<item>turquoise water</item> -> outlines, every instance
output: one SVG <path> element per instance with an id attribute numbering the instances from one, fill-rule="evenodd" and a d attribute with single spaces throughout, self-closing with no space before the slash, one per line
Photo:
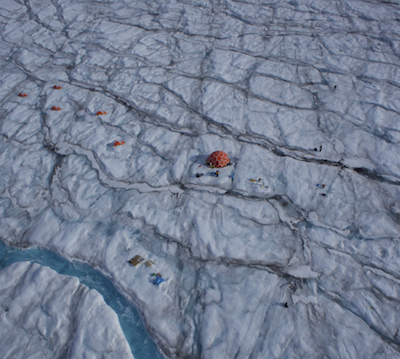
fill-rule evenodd
<path id="1" fill-rule="evenodd" d="M 135 359 L 163 359 L 158 351 L 156 346 L 148 334 L 142 322 L 138 312 L 115 288 L 111 281 L 104 277 L 100 272 L 85 264 L 77 262 L 71 262 L 61 257 L 50 251 L 38 248 L 22 249 L 18 249 L 7 246 L 0 241 L 0 270 L 13 263 L 23 261 L 28 261 L 49 267 L 60 274 L 77 277 L 81 283 L 92 289 L 97 290 L 103 297 L 106 303 L 115 311 L 118 316 L 121 327 L 130 346 L 133 355 Z"/>

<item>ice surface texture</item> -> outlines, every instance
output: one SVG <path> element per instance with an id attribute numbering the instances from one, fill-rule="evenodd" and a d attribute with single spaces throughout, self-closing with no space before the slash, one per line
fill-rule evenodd
<path id="1" fill-rule="evenodd" d="M 128 303 L 121 293 L 117 291 L 111 281 L 94 268 L 84 263 L 76 261 L 71 262 L 51 251 L 38 247 L 26 248 L 20 249 L 16 247 L 9 247 L 0 242 L 0 270 L 16 262 L 27 261 L 51 268 L 60 274 L 78 278 L 80 283 L 89 289 L 93 289 L 99 293 L 103 298 L 105 302 L 113 311 L 107 310 L 105 314 L 110 313 L 112 322 L 116 313 L 117 314 L 119 323 L 134 358 L 147 359 L 160 359 L 162 358 L 154 343 L 149 336 L 143 325 L 140 315 L 134 307 Z M 109 321 L 105 316 L 102 326 L 106 326 Z M 78 319 L 85 321 L 84 317 Z M 74 312 L 73 307 L 69 311 Z M 99 349 L 103 348 L 100 344 Z M 105 353 L 98 352 L 100 355 Z"/>
<path id="2" fill-rule="evenodd" d="M 29 358 L 33 359 L 54 358 L 116 358 L 133 358 L 118 321 L 116 314 L 108 307 L 99 293 L 80 284 L 76 278 L 60 275 L 49 268 L 27 262 L 19 262 L 11 265 L 0 271 L 0 331 L 1 337 L 0 354 L 3 359 Z"/>
<path id="3" fill-rule="evenodd" d="M 400 121 L 400 5 L 390 2 L 346 1 L 283 1 L 272 3 L 257 1 L 81 1 L 21 1 L 1 0 L 0 81 L 1 120 L 0 125 L 0 236 L 7 244 L 24 247 L 38 244 L 71 259 L 79 259 L 99 268 L 142 313 L 147 328 L 166 357 L 175 358 L 400 358 L 400 263 L 399 256 L 400 190 Z M 220 170 L 217 178 L 202 164 L 212 151 L 225 150 L 235 165 Z M 136 253 L 157 263 L 155 268 L 133 267 L 127 263 Z M 161 272 L 166 281 L 158 287 L 151 284 L 151 271 Z M 115 141 L 126 142 L 114 148 Z"/>

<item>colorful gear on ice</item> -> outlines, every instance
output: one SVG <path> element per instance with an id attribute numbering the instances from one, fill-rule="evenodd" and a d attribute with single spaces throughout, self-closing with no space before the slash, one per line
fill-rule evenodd
<path id="1" fill-rule="evenodd" d="M 227 166 L 230 162 L 230 160 L 228 156 L 225 152 L 221 151 L 216 151 L 209 155 L 209 156 L 206 163 L 210 165 L 211 167 L 215 167 L 219 168 Z"/>

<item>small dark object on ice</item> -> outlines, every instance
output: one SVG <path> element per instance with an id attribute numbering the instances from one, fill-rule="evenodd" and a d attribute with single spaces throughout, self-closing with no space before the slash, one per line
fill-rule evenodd
<path id="1" fill-rule="evenodd" d="M 284 307 L 288 308 L 288 303 L 286 303 L 288 302 L 284 303 Z"/>
<path id="2" fill-rule="evenodd" d="M 326 185 L 324 184 L 317 184 L 316 186 L 319 188 L 325 188 Z"/>
<path id="3" fill-rule="evenodd" d="M 321 152 L 322 148 L 322 144 L 319 148 L 319 150 L 316 148 L 314 148 L 314 151 L 318 151 Z"/>
<path id="4" fill-rule="evenodd" d="M 326 197 L 326 194 L 325 193 L 321 193 L 321 196 Z"/>
<path id="5" fill-rule="evenodd" d="M 336 84 L 334 87 L 334 92 L 336 90 L 337 86 Z"/>
<path id="6" fill-rule="evenodd" d="M 205 174 L 200 173 L 196 173 L 196 177 L 198 178 L 203 176 Z"/>
<path id="7" fill-rule="evenodd" d="M 219 175 L 219 171 L 216 171 L 215 174 L 216 177 L 220 176 Z"/>

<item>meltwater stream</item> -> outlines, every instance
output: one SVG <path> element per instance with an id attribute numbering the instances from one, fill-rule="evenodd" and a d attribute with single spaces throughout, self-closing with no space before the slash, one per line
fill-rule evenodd
<path id="1" fill-rule="evenodd" d="M 156 346 L 148 334 L 144 327 L 138 312 L 116 289 L 110 280 L 103 276 L 100 272 L 85 264 L 77 262 L 71 262 L 50 251 L 38 248 L 20 249 L 9 247 L 0 241 L 0 270 L 13 263 L 23 261 L 27 261 L 37 263 L 41 265 L 49 267 L 60 274 L 77 277 L 81 283 L 87 286 L 88 288 L 97 290 L 103 297 L 106 303 L 115 311 L 118 316 L 121 327 L 135 359 L 163 359 L 158 351 Z"/>

